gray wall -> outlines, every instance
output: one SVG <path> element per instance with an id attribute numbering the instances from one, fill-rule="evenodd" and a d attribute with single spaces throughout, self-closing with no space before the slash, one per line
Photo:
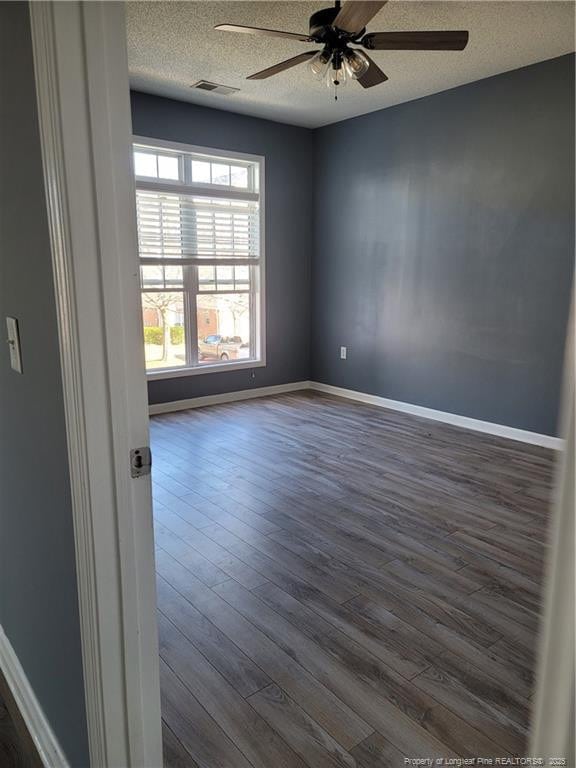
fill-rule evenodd
<path id="1" fill-rule="evenodd" d="M 152 403 L 162 402 L 308 379 L 309 369 L 310 319 L 310 270 L 312 239 L 312 196 L 313 136 L 310 130 L 134 92 L 132 98 L 133 131 L 136 135 L 262 155 L 266 156 L 266 282 L 267 310 L 266 314 L 267 364 L 265 368 L 199 375 L 149 382 L 149 398 Z"/>
<path id="2" fill-rule="evenodd" d="M 324 128 L 316 131 L 315 249 L 313 263 L 313 313 L 312 378 L 322 382 L 541 433 L 555 434 L 574 248 L 574 58 L 572 54 Z M 339 346 L 348 345 L 348 360 L 339 360 Z"/>
<path id="3" fill-rule="evenodd" d="M 88 758 L 73 533 L 53 283 L 43 188 L 27 3 L 1 2 L 0 7 L 0 321 L 5 335 L 5 315 L 16 316 L 20 322 L 24 376 L 10 370 L 8 348 L 3 339 L 0 348 L 0 621 L 61 744 L 74 768 L 88 765 Z"/>

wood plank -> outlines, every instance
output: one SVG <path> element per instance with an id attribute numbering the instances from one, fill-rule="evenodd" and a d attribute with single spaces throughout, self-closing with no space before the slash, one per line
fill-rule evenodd
<path id="1" fill-rule="evenodd" d="M 408 589 L 388 578 L 383 578 L 379 575 L 375 581 L 377 585 L 364 588 L 365 597 L 361 596 L 350 602 L 364 616 L 378 622 L 380 611 L 383 607 L 386 612 L 391 612 L 408 624 L 421 628 L 426 628 L 433 624 L 439 624 L 459 635 L 487 647 L 497 641 L 503 635 L 483 616 L 477 617 L 469 613 L 469 604 L 459 605 L 438 598 L 421 590 Z M 510 627 L 503 627 L 507 632 Z"/>
<path id="2" fill-rule="evenodd" d="M 227 491 L 224 493 L 216 492 L 209 498 L 204 498 L 198 493 L 189 494 L 183 497 L 184 501 L 200 511 L 204 515 L 214 522 L 224 525 L 226 521 L 231 525 L 233 531 L 237 525 L 240 530 L 254 529 L 262 533 L 267 534 L 278 530 L 278 526 L 272 523 L 242 504 L 231 499 Z"/>
<path id="3" fill-rule="evenodd" d="M 195 529 L 177 514 L 164 510 L 155 511 L 155 518 L 159 520 L 164 527 L 177 535 L 189 546 L 215 565 L 228 576 L 234 579 L 249 589 L 266 582 L 267 578 L 233 555 L 214 541 Z"/>
<path id="4" fill-rule="evenodd" d="M 0 698 L 0 765 L 10 768 L 41 768 L 42 764 L 38 756 L 32 757 L 20 737 L 6 707 Z"/>
<path id="5" fill-rule="evenodd" d="M 155 507 L 155 514 L 157 514 L 159 509 L 163 509 L 173 513 L 177 513 L 191 525 L 199 529 L 212 523 L 210 519 L 175 495 L 163 489 L 153 486 L 153 499 Z"/>
<path id="6" fill-rule="evenodd" d="M 355 745 L 372 733 L 373 729 L 356 714 L 353 710 L 293 659 L 292 655 L 284 651 L 216 594 L 197 580 L 176 561 L 166 554 L 157 559 L 157 572 L 176 589 L 237 646 L 278 685 L 288 692 L 296 702 L 346 749 Z"/>
<path id="7" fill-rule="evenodd" d="M 160 575 L 157 580 L 158 605 L 160 610 L 186 637 L 242 696 L 247 696 L 272 682 L 270 678 L 224 634 L 217 627 L 198 611 L 163 579 Z"/>
<path id="8" fill-rule="evenodd" d="M 351 643 L 339 633 L 327 630 L 314 612 L 306 608 L 271 584 L 267 584 L 255 591 L 266 603 L 317 642 L 319 646 L 330 653 L 347 666 L 354 665 L 356 677 L 364 677 L 375 688 L 381 690 L 385 687 L 387 695 L 397 702 L 401 701 L 403 691 L 410 690 L 410 685 L 399 677 L 389 673 L 382 667 L 378 668 L 370 654 L 363 653 L 356 645 Z M 498 710 L 511 718 L 515 723 L 524 727 L 528 718 L 528 710 L 522 700 L 493 679 L 489 679 L 478 670 L 449 654 L 445 653 L 436 659 L 436 664 L 449 672 L 472 690 L 482 690 L 484 699 L 489 699 Z M 496 744 L 469 732 L 466 724 L 442 708 L 435 708 L 437 719 L 451 722 L 452 734 L 462 733 L 464 737 L 460 746 L 452 740 L 452 746 L 456 751 L 469 748 L 471 740 L 476 738 L 479 745 L 495 748 Z M 410 703 L 405 703 L 406 712 L 410 710 Z M 488 754 L 479 747 L 479 754 Z M 487 729 L 487 736 L 492 737 L 492 733 Z M 434 699 L 434 692 L 428 691 Z"/>
<path id="9" fill-rule="evenodd" d="M 161 702 L 163 717 L 170 725 L 171 729 L 184 748 L 200 766 L 218 766 L 218 768 L 253 768 L 247 760 L 165 662 L 160 660 Z"/>
<path id="10" fill-rule="evenodd" d="M 542 574 L 542 561 L 536 561 L 528 557 L 523 557 L 512 552 L 504 549 L 485 539 L 466 531 L 458 531 L 450 535 L 468 550 L 477 555 L 479 552 L 489 559 L 491 559 L 500 564 L 512 566 L 520 573 L 526 573 L 528 577 L 539 581 Z"/>
<path id="11" fill-rule="evenodd" d="M 498 704 L 501 692 L 493 700 L 490 696 L 495 686 L 488 686 L 476 688 L 467 686 L 438 666 L 432 666 L 411 681 L 419 688 L 443 703 L 446 707 L 460 714 L 468 722 L 474 722 L 475 726 L 493 739 L 493 750 L 480 752 L 476 754 L 489 755 L 497 752 L 497 744 L 511 755 L 523 755 L 527 744 L 526 729 L 520 727 L 502 713 L 502 708 Z"/>
<path id="12" fill-rule="evenodd" d="M 334 635 L 335 631 L 342 633 L 408 679 L 413 677 L 430 665 L 430 661 L 416 650 L 406 644 L 400 643 L 389 633 L 376 631 L 370 623 L 365 621 L 349 608 L 327 600 L 312 590 L 305 591 L 294 589 L 284 592 L 271 582 L 252 591 L 271 608 L 293 620 L 300 627 L 307 626 L 320 643 L 323 635 Z M 304 606 L 310 609 L 304 611 Z M 295 597 L 296 601 L 289 598 Z"/>
<path id="13" fill-rule="evenodd" d="M 252 695 L 249 700 L 256 711 L 274 727 L 311 768 L 356 768 L 356 760 L 331 737 L 276 685 L 272 685 Z"/>
<path id="14" fill-rule="evenodd" d="M 410 755 L 405 755 L 377 732 L 362 742 L 352 750 L 352 754 L 356 760 L 359 768 L 400 768 L 405 766 L 404 757 L 410 757 Z M 414 755 L 419 754 L 417 747 L 414 747 Z"/>
<path id="15" fill-rule="evenodd" d="M 211 586 L 228 580 L 230 576 L 191 547 L 177 535 L 156 521 L 154 527 L 154 539 L 156 546 L 168 552 L 206 585 Z"/>
<path id="16" fill-rule="evenodd" d="M 448 713 L 441 707 L 435 707 L 431 697 L 421 695 L 416 687 L 390 670 L 386 670 L 378 661 L 363 654 L 354 654 L 352 645 L 339 643 L 337 638 L 325 635 L 321 646 L 306 636 L 304 627 L 298 628 L 269 608 L 253 594 L 230 581 L 213 589 L 270 637 L 273 641 L 298 660 L 300 664 L 341 698 L 346 698 L 354 709 L 370 724 L 398 747 L 414 734 L 437 748 L 442 746 L 444 753 L 453 754 L 452 744 L 456 742 L 460 750 L 463 746 L 460 732 L 467 732 L 468 754 L 484 754 L 495 749 L 495 745 L 463 722 L 458 723 L 459 729 L 452 728 L 449 732 L 444 726 L 444 715 Z M 445 739 L 442 745 L 434 736 L 437 731 L 441 731 Z M 459 720 L 450 715 L 451 720 Z"/>
<path id="17" fill-rule="evenodd" d="M 313 586 L 337 602 L 344 602 L 351 599 L 359 594 L 359 588 L 352 583 L 346 583 L 344 578 L 340 579 L 325 572 L 321 568 L 311 565 L 301 558 L 293 555 L 287 550 L 266 537 L 252 539 L 254 546 L 234 534 L 230 529 L 215 525 L 204 529 L 205 534 L 266 577 L 270 580 L 281 579 L 286 572 Z"/>
<path id="18" fill-rule="evenodd" d="M 9 768 L 43 768 L 43 763 L 34 740 L 30 733 L 2 670 L 0 670 L 0 765 Z"/>
<path id="19" fill-rule="evenodd" d="M 187 751 L 168 726 L 164 720 L 162 722 L 162 730 L 163 750 L 164 764 L 163 768 L 199 768 L 198 764 Z"/>
<path id="20" fill-rule="evenodd" d="M 270 765 L 279 768 L 305 768 L 304 763 L 242 696 L 240 696 L 169 620 L 160 615 L 159 624 L 160 652 L 161 656 L 227 736 L 250 762 L 257 765 Z"/>

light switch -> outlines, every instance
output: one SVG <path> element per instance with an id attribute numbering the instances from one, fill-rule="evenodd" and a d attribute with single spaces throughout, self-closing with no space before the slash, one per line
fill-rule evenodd
<path id="1" fill-rule="evenodd" d="M 10 354 L 10 361 L 12 369 L 21 374 L 22 372 L 22 366 L 20 345 L 18 325 L 17 319 L 12 317 L 6 317 L 7 333 L 7 342 L 9 346 Z"/>
<path id="2" fill-rule="evenodd" d="M 341 346 L 340 349 L 340 359 L 345 360 L 347 359 L 347 347 L 343 346 Z"/>

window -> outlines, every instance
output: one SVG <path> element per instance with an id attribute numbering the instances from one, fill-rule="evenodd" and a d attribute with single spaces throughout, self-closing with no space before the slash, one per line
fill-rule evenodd
<path id="1" fill-rule="evenodd" d="M 264 283 L 263 226 L 263 158 L 235 154 L 138 139 L 134 145 L 134 164 L 142 304 L 146 367 L 149 375 L 161 377 L 264 364 L 263 315 Z"/>

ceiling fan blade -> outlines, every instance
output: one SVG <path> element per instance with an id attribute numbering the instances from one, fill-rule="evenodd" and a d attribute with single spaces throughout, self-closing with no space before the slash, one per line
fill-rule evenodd
<path id="1" fill-rule="evenodd" d="M 357 33 L 361 32 L 381 8 L 386 4 L 387 0 L 374 1 L 370 0 L 347 0 L 341 8 L 338 14 L 333 22 L 333 26 L 350 33 Z"/>
<path id="2" fill-rule="evenodd" d="M 362 38 L 361 43 L 367 50 L 462 50 L 466 47 L 469 37 L 468 31 L 419 31 L 405 32 L 394 32 L 368 33 Z"/>
<path id="3" fill-rule="evenodd" d="M 370 57 L 364 54 L 370 63 L 370 67 L 362 77 L 358 78 L 358 82 L 365 88 L 369 88 L 382 83 L 388 80 L 387 76 L 375 63 Z"/>
<path id="4" fill-rule="evenodd" d="M 227 24 L 221 24 L 214 27 L 214 29 L 222 31 L 233 32 L 265 36 L 288 38 L 304 42 L 308 42 L 312 40 L 308 35 L 276 30 L 241 25 Z"/>
<path id="5" fill-rule="evenodd" d="M 267 78 L 282 72 L 307 60 L 319 51 L 308 51 L 286 60 L 249 76 L 246 79 L 253 80 L 258 80 Z"/>

